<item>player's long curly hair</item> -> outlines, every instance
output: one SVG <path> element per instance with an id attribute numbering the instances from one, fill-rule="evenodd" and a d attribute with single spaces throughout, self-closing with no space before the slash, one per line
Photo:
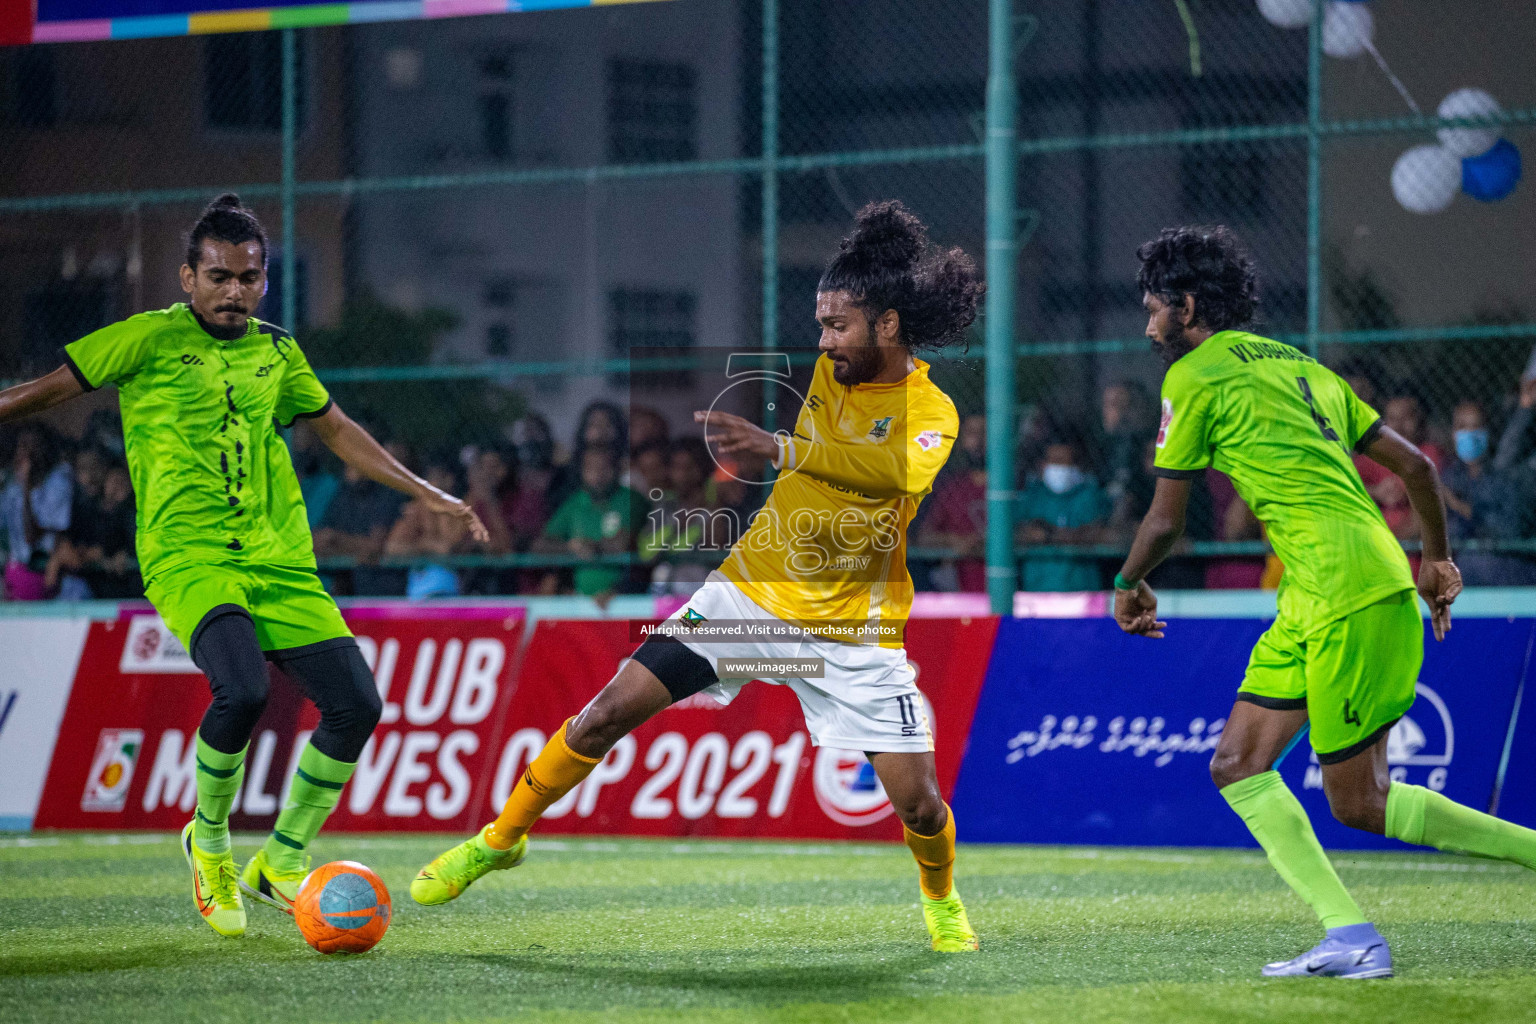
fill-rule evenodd
<path id="1" fill-rule="evenodd" d="M 237 245 L 251 241 L 259 241 L 265 266 L 269 249 L 266 233 L 253 211 L 243 206 L 238 195 L 224 192 L 211 202 L 188 233 L 187 240 L 186 263 L 195 270 L 199 263 L 203 241 L 211 239 Z"/>
<path id="2" fill-rule="evenodd" d="M 819 292 L 846 291 L 872 323 L 888 309 L 899 315 L 902 342 L 909 349 L 940 349 L 960 342 L 975 319 L 985 289 L 971 257 L 958 248 L 932 246 L 923 223 L 897 199 L 871 203 L 858 212 L 854 232 L 845 239 L 818 283 Z"/>
<path id="3" fill-rule="evenodd" d="M 1168 228 L 1136 250 L 1141 266 L 1136 280 L 1140 289 L 1172 304 L 1182 304 L 1185 293 L 1194 296 L 1194 322 L 1214 332 L 1245 327 L 1254 321 L 1259 305 L 1256 265 L 1244 246 L 1224 225 L 1212 228 L 1198 227 Z"/>

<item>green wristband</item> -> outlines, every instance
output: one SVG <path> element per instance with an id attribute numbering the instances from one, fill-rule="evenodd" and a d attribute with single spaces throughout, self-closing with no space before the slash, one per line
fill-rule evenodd
<path id="1" fill-rule="evenodd" d="M 1139 581 L 1134 583 L 1126 580 L 1123 575 L 1117 572 L 1113 582 L 1114 589 L 1122 591 L 1133 591 L 1139 588 Z"/>

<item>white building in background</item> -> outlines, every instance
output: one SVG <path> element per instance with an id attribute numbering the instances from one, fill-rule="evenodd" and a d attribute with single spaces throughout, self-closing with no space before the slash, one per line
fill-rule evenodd
<path id="1" fill-rule="evenodd" d="M 627 346 L 715 347 L 736 342 L 742 322 L 738 179 L 732 174 L 387 192 L 354 198 L 353 274 L 385 300 L 405 307 L 444 306 L 462 319 L 435 354 L 443 362 L 593 360 L 623 355 Z M 735 4 L 678 2 L 378 25 L 355 28 L 353 133 L 357 174 L 367 177 L 458 174 L 737 157 L 740 47 Z M 527 379 L 519 385 L 563 439 L 571 436 L 579 410 L 591 399 L 627 400 L 622 386 L 604 375 Z"/>

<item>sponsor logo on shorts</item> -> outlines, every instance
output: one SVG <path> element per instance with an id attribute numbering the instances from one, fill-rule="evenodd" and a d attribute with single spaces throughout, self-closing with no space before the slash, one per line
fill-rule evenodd
<path id="1" fill-rule="evenodd" d="M 125 674 L 194 674 L 200 672 L 188 653 L 158 615 L 137 615 L 129 620 L 121 656 L 119 670 Z"/>
<path id="2" fill-rule="evenodd" d="M 143 744 L 144 732 L 139 729 L 105 729 L 101 732 L 81 802 L 81 810 L 89 812 L 119 812 L 124 809 L 138 756 Z"/>

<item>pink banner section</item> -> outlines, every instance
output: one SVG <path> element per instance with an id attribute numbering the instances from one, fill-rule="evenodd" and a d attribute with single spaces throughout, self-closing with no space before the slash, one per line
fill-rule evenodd
<path id="1" fill-rule="evenodd" d="M 32 34 L 32 43 L 48 43 L 90 41 L 109 39 L 112 34 L 112 21 L 108 19 L 95 19 L 42 23 L 36 24 Z"/>
<path id="2" fill-rule="evenodd" d="M 1021 591 L 1014 594 L 1013 616 L 1017 618 L 1096 618 L 1109 614 L 1108 595 L 1101 592 L 1050 593 Z"/>
<path id="3" fill-rule="evenodd" d="M 423 15 L 428 19 L 491 14 L 507 13 L 509 9 L 507 0 L 425 0 L 423 7 Z"/>

